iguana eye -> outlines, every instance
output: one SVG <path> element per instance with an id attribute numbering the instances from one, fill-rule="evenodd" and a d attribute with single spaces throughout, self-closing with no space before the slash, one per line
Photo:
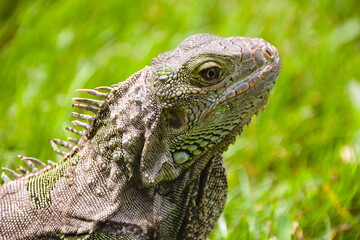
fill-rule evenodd
<path id="1" fill-rule="evenodd" d="M 207 87 L 215 85 L 219 83 L 227 73 L 226 66 L 224 67 L 221 61 L 215 61 L 211 59 L 209 60 L 205 58 L 206 59 L 197 59 L 193 62 L 190 63 L 189 66 L 198 66 L 192 70 L 192 75 L 190 78 L 190 83 L 198 87 Z M 198 62 L 195 61 L 198 60 Z"/>
<path id="2" fill-rule="evenodd" d="M 219 77 L 220 73 L 220 69 L 217 67 L 209 67 L 211 68 L 204 69 L 200 71 L 200 74 L 203 79 L 210 82 L 216 81 Z"/>

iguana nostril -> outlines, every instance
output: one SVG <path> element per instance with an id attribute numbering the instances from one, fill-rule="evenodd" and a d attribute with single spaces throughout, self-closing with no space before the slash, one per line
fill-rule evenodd
<path id="1" fill-rule="evenodd" d="M 266 48 L 262 49 L 262 52 L 266 59 L 267 58 L 269 60 L 274 60 L 276 55 L 274 51 L 268 47 L 264 47 Z"/>

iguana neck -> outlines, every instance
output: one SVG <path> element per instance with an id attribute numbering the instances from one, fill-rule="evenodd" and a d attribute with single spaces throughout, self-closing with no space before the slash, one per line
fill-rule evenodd
<path id="1" fill-rule="evenodd" d="M 120 83 L 118 87 L 114 88 L 110 96 L 105 104 L 99 112 L 93 124 L 89 133 L 81 139 L 78 146 L 80 155 L 87 154 L 87 151 L 81 151 L 91 145 L 96 153 L 102 158 L 99 168 L 105 171 L 109 166 L 110 162 L 114 161 L 115 163 L 126 166 L 126 175 L 130 178 L 138 168 L 144 144 L 145 124 L 147 119 L 154 119 L 156 114 L 151 105 L 147 104 L 148 95 L 146 91 L 145 84 L 146 79 L 151 72 L 149 66 L 131 76 L 125 83 Z"/>

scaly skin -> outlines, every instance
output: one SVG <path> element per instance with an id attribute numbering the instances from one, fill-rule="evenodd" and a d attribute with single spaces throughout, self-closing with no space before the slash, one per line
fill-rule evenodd
<path id="1" fill-rule="evenodd" d="M 226 200 L 227 182 L 221 154 L 249 122 L 252 116 L 265 106 L 271 89 L 280 70 L 280 59 L 276 49 L 264 40 L 256 38 L 223 38 L 208 34 L 198 34 L 185 39 L 178 47 L 155 58 L 151 65 L 136 73 L 126 81 L 110 88 L 102 87 L 100 91 L 80 90 L 106 99 L 105 100 L 73 99 L 86 105 L 74 105 L 78 108 L 95 112 L 95 116 L 73 114 L 76 118 L 89 121 L 89 125 L 75 121 L 73 125 L 85 127 L 76 146 L 54 139 L 52 145 L 58 153 L 65 155 L 57 166 L 46 166 L 41 170 L 19 176 L 12 174 L 16 179 L 5 183 L 0 189 L 0 239 L 207 239 L 222 211 Z M 71 148 L 68 153 L 62 152 L 55 144 Z M 22 157 L 30 165 L 37 160 Z"/>

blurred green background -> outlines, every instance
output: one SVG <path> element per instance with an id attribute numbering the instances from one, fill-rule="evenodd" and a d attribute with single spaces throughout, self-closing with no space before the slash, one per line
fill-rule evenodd
<path id="1" fill-rule="evenodd" d="M 75 89 L 110 85 L 124 80 L 133 73 L 149 64 L 152 58 L 165 51 L 173 49 L 180 41 L 192 34 L 204 32 L 224 36 L 243 36 L 264 38 L 278 48 L 282 56 L 283 68 L 266 111 L 253 119 L 252 123 L 234 145 L 224 154 L 229 180 L 229 193 L 227 206 L 210 239 L 360 239 L 360 41 L 360 19 L 359 2 L 354 0 L 306 0 L 300 1 L 282 0 L 237 1 L 233 0 L 181 1 L 144 1 L 116 0 L 100 1 L 78 0 L 73 1 L 59 0 L 7 0 L 0 3 L 0 165 L 13 168 L 23 164 L 16 158 L 18 154 L 37 157 L 42 160 L 58 158 L 48 143 L 47 138 L 64 138 L 70 135 L 62 130 L 70 124 L 70 98 L 77 95 Z"/>

